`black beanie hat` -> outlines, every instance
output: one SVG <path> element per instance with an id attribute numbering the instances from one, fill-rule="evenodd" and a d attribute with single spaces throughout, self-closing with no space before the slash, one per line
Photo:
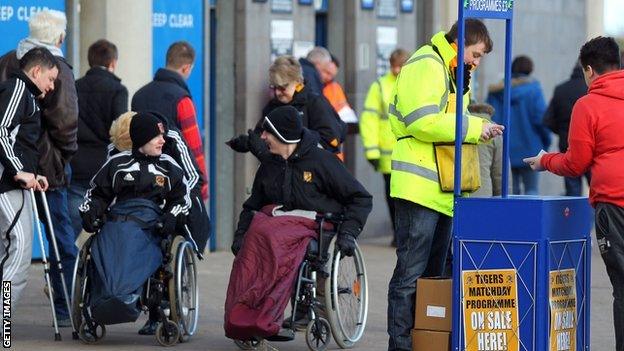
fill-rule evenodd
<path id="1" fill-rule="evenodd" d="M 133 149 L 138 149 L 160 134 L 164 134 L 165 131 L 163 123 L 155 116 L 149 113 L 139 112 L 131 119 L 129 132 L 133 147 Z"/>
<path id="2" fill-rule="evenodd" d="M 291 106 L 281 106 L 270 112 L 264 119 L 263 128 L 277 137 L 282 142 L 288 144 L 294 144 L 301 141 L 301 136 L 303 131 L 303 127 L 299 111 Z"/>

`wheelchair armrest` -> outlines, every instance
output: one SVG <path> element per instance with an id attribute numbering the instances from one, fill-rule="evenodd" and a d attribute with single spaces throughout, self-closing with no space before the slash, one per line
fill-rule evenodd
<path id="1" fill-rule="evenodd" d="M 345 217 L 342 213 L 338 213 L 326 212 L 328 213 L 319 214 L 316 218 L 321 219 L 328 221 L 335 222 L 339 222 L 344 221 Z"/>

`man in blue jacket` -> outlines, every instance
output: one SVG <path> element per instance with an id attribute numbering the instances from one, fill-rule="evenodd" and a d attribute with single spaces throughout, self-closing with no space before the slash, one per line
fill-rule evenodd
<path id="1" fill-rule="evenodd" d="M 550 134 L 548 130 L 542 123 L 543 118 L 546 107 L 540 83 L 529 75 L 533 72 L 533 62 L 528 56 L 518 56 L 513 60 L 511 69 L 512 75 L 510 124 L 512 127 L 510 131 L 510 157 L 512 172 L 513 194 L 521 194 L 534 195 L 538 194 L 538 173 L 534 172 L 523 162 L 523 158 L 537 154 L 541 149 L 548 150 L 550 143 Z M 493 121 L 502 125 L 503 117 L 504 86 L 502 82 L 490 87 L 487 103 L 491 104 L 495 110 Z"/>

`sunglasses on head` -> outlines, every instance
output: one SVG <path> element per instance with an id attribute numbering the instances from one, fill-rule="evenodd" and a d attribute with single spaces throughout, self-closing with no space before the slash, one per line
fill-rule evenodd
<path id="1" fill-rule="evenodd" d="M 287 83 L 288 84 L 280 85 L 276 85 L 272 84 L 268 87 L 270 87 L 270 89 L 278 91 L 283 92 L 288 88 L 289 84 Z"/>

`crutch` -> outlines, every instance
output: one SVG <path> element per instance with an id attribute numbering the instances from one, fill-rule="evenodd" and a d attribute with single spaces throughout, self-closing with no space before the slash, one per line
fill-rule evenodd
<path id="1" fill-rule="evenodd" d="M 55 256 L 57 260 L 57 268 L 60 273 L 61 281 L 67 307 L 72 328 L 72 336 L 74 340 L 78 339 L 77 329 L 74 323 L 73 319 L 72 310 L 70 302 L 70 296 L 68 293 L 67 286 L 61 261 L 60 253 L 59 252 L 49 210 L 47 199 L 45 195 L 45 192 L 41 192 L 41 196 L 47 223 L 49 230 Z"/>
<path id="2" fill-rule="evenodd" d="M 43 242 L 43 235 L 41 230 L 34 191 L 32 188 L 29 191 L 31 196 L 32 208 L 35 218 L 35 223 L 39 241 L 44 269 L 45 278 L 48 289 L 50 293 L 48 295 L 51 307 L 54 328 L 55 330 L 55 341 L 61 341 L 61 336 L 59 332 L 57 318 L 54 306 L 52 289 L 51 285 L 50 274 L 50 269 L 49 264 L 46 258 L 45 250 Z"/>

